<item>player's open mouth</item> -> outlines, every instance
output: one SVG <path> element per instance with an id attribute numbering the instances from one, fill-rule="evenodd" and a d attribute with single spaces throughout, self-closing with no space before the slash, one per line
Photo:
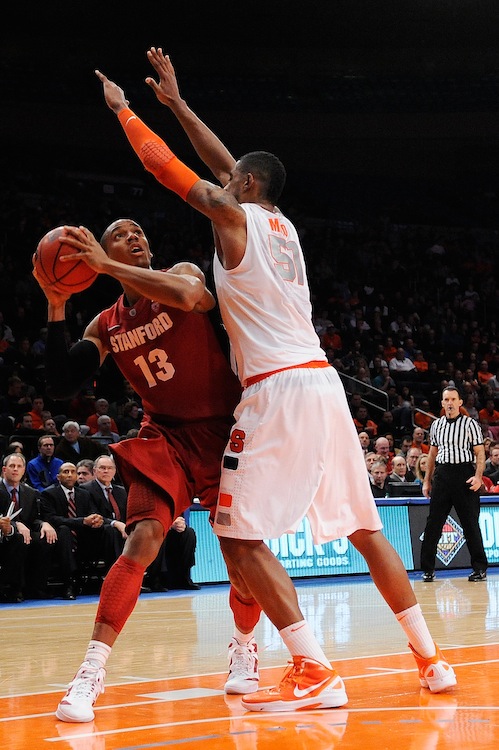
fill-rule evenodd
<path id="1" fill-rule="evenodd" d="M 139 247 L 135 247 L 131 249 L 132 254 L 136 254 L 144 252 L 143 251 L 143 249 Z"/>

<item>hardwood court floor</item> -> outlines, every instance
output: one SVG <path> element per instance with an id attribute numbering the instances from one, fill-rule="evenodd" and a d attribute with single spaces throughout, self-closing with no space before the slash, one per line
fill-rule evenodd
<path id="1" fill-rule="evenodd" d="M 142 595 L 109 660 L 105 693 L 97 700 L 95 721 L 90 724 L 68 724 L 57 721 L 53 711 L 82 659 L 91 631 L 96 605 L 96 597 L 81 598 L 75 602 L 28 603 L 0 607 L 1 658 L 0 663 L 0 747 L 14 750 L 140 750 L 178 747 L 187 750 L 311 750 L 365 748 L 398 750 L 489 749 L 499 747 L 499 569 L 491 569 L 486 583 L 469 584 L 466 571 L 445 572 L 432 584 L 423 584 L 415 574 L 412 581 L 436 640 L 445 651 L 458 676 L 458 686 L 446 694 L 434 695 L 419 686 L 415 665 L 398 624 L 369 579 L 341 577 L 297 582 L 301 606 L 346 684 L 349 697 L 348 707 L 333 710 L 269 714 L 244 712 L 238 696 L 224 696 L 223 687 L 226 674 L 226 647 L 232 633 L 227 586 L 204 586 L 199 592 Z M 257 631 L 263 687 L 276 683 L 289 656 L 272 626 L 263 617 Z"/>

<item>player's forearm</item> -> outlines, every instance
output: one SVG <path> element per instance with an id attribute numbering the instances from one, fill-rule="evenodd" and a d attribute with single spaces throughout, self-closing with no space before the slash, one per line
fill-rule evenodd
<path id="1" fill-rule="evenodd" d="M 171 110 L 181 125 L 198 155 L 218 180 L 225 186 L 236 163 L 235 159 L 222 142 L 198 116 L 194 113 L 183 99 L 179 99 L 170 105 Z"/>
<path id="2" fill-rule="evenodd" d="M 112 276 L 125 286 L 131 287 L 142 296 L 160 303 L 188 311 L 207 311 L 213 307 L 215 303 L 214 299 L 201 280 L 193 275 L 183 275 L 171 274 L 153 270 L 134 267 L 109 259 L 106 268 L 105 273 Z M 203 309 L 199 310 L 200 305 Z"/>
<path id="3" fill-rule="evenodd" d="M 152 173 L 160 183 L 186 200 L 188 193 L 196 182 L 200 181 L 199 177 L 176 157 L 164 141 L 153 131 L 130 109 L 121 107 L 115 110 L 121 125 L 132 147 L 140 159 L 146 170 Z"/>
<path id="4" fill-rule="evenodd" d="M 66 303 L 56 304 L 49 302 L 48 305 L 48 311 L 47 318 L 48 322 L 56 322 L 65 321 L 65 311 Z"/>
<path id="5" fill-rule="evenodd" d="M 69 351 L 66 343 L 64 319 L 49 321 L 46 349 L 46 373 L 47 395 L 54 399 L 65 400 L 75 396 L 90 376 L 94 375 L 100 365 L 100 355 L 97 346 L 88 340 L 78 341 Z"/>
<path id="6" fill-rule="evenodd" d="M 245 214 L 233 197 L 220 187 L 201 179 L 175 156 L 166 143 L 143 122 L 128 108 L 120 105 L 115 111 L 129 141 L 145 168 L 155 176 L 158 181 L 168 189 L 176 193 L 192 206 L 216 223 L 220 226 L 227 225 L 233 226 L 237 223 L 244 233 L 244 245 L 246 241 L 245 233 L 246 221 Z M 107 269 L 101 268 L 102 272 L 107 273 Z"/>

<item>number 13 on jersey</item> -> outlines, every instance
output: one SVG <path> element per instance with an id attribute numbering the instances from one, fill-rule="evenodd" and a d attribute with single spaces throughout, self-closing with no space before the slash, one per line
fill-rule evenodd
<path id="1" fill-rule="evenodd" d="M 140 368 L 150 388 L 154 387 L 158 384 L 158 380 L 163 382 L 171 379 L 175 373 L 175 369 L 172 364 L 168 361 L 168 357 L 166 353 L 163 349 L 156 348 L 151 350 L 147 356 L 147 361 L 143 354 L 134 359 L 134 364 Z"/>

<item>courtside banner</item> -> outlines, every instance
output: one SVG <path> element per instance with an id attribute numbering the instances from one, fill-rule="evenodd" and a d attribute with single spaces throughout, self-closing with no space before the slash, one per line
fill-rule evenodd
<path id="1" fill-rule="evenodd" d="M 479 523 L 482 534 L 483 541 L 486 554 L 489 564 L 499 564 L 499 505 L 486 505 L 482 499 L 479 519 Z"/>
<path id="2" fill-rule="evenodd" d="M 295 534 L 287 534 L 278 539 L 265 541 L 292 578 L 324 576 L 346 574 L 367 573 L 368 569 L 364 559 L 345 538 L 340 539 L 320 545 L 314 545 L 308 521 L 305 519 Z M 193 527 L 197 534 L 196 563 L 191 572 L 193 580 L 199 583 L 222 582 L 228 581 L 227 571 L 219 547 L 217 539 L 208 523 L 208 511 L 197 511 L 189 513 L 189 525 Z M 386 536 L 398 552 L 407 570 L 414 569 L 407 505 L 387 506 L 378 508 Z"/>
<path id="3" fill-rule="evenodd" d="M 466 568 L 470 566 L 470 557 L 463 531 L 459 518 L 454 509 L 452 509 L 445 522 L 437 548 L 435 570 L 441 569 Z M 483 539 L 487 560 L 490 565 L 499 564 L 499 505 L 491 498 L 484 495 L 481 500 L 479 523 Z M 419 555 L 429 508 L 428 501 L 421 501 L 416 504 L 411 502 L 409 509 L 409 515 L 410 529 L 413 547 L 413 555 L 416 562 L 416 569 L 420 569 Z"/>

